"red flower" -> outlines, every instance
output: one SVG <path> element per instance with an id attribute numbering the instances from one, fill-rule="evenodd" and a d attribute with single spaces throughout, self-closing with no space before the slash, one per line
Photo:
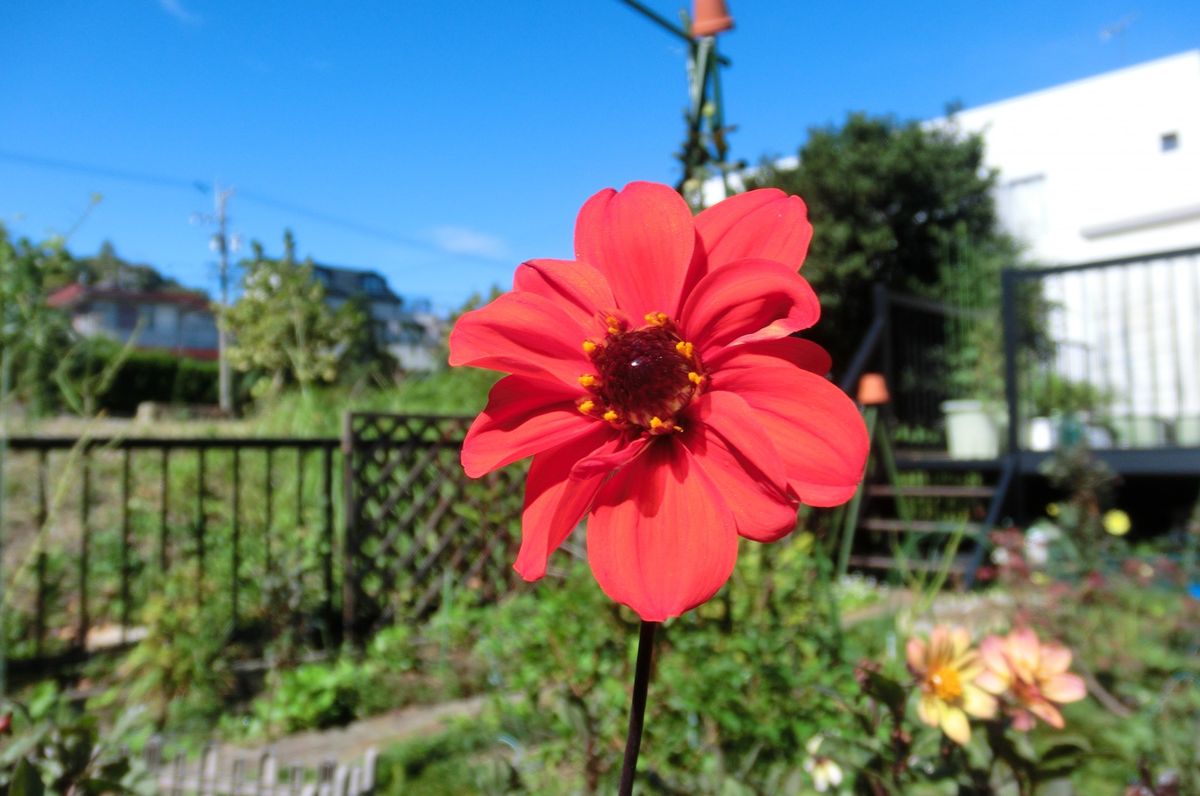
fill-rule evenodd
<path id="1" fill-rule="evenodd" d="M 812 235 L 804 203 L 775 189 L 738 194 L 693 218 L 683 200 L 665 185 L 633 183 L 620 192 L 608 189 L 593 196 L 580 211 L 575 232 L 576 261 L 532 260 L 517 267 L 513 291 L 460 318 L 450 337 L 450 364 L 490 368 L 511 374 L 497 383 L 462 447 L 462 464 L 473 478 L 533 454 L 526 490 L 522 542 L 515 568 L 528 581 L 544 576 L 548 558 L 589 510 L 587 541 L 590 566 L 604 592 L 652 622 L 678 615 L 708 600 L 730 576 L 740 536 L 771 542 L 793 530 L 798 502 L 827 507 L 850 499 L 860 479 L 868 445 L 863 421 L 851 400 L 824 377 L 831 363 L 823 348 L 787 335 L 816 323 L 819 300 L 798 272 Z"/>

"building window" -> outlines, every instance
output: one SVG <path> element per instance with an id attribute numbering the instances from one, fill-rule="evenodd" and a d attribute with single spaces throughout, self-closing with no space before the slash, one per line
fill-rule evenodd
<path id="1" fill-rule="evenodd" d="M 1160 147 L 1162 152 L 1169 152 L 1175 150 L 1179 147 L 1179 138 L 1178 133 L 1173 132 L 1161 134 L 1160 141 Z"/>
<path id="2" fill-rule="evenodd" d="M 382 279 L 375 275 L 365 275 L 362 280 L 362 288 L 368 295 L 373 296 L 383 295 L 384 291 L 384 283 Z"/>
<path id="3" fill-rule="evenodd" d="M 130 303 L 118 303 L 116 306 L 116 327 L 118 330 L 127 331 L 135 328 L 138 318 L 138 307 Z"/>

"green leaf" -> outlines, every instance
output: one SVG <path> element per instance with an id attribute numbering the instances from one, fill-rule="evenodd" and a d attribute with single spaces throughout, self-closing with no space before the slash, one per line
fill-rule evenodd
<path id="1" fill-rule="evenodd" d="M 45 787 L 37 770 L 27 759 L 23 757 L 17 765 L 8 792 L 10 796 L 42 796 L 45 792 Z"/>

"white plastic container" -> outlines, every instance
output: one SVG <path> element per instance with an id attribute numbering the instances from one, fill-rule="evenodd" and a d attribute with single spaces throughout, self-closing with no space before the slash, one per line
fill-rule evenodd
<path id="1" fill-rule="evenodd" d="M 995 407 L 978 400 L 951 400 L 943 403 L 942 408 L 946 422 L 948 450 L 952 459 L 996 459 L 1000 454 L 1003 425 Z"/>

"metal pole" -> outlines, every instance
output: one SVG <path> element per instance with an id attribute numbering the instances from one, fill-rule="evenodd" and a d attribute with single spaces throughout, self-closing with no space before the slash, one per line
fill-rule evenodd
<path id="1" fill-rule="evenodd" d="M 1015 269 L 1007 268 L 1002 273 L 1002 301 L 1005 366 L 1005 392 L 1008 411 L 1008 452 L 1016 467 L 1015 497 L 1016 517 L 1018 522 L 1023 522 L 1024 502 L 1024 483 L 1020 444 L 1020 425 L 1021 419 L 1019 404 L 1018 364 L 1019 318 L 1017 303 L 1017 293 L 1019 274 Z"/>

